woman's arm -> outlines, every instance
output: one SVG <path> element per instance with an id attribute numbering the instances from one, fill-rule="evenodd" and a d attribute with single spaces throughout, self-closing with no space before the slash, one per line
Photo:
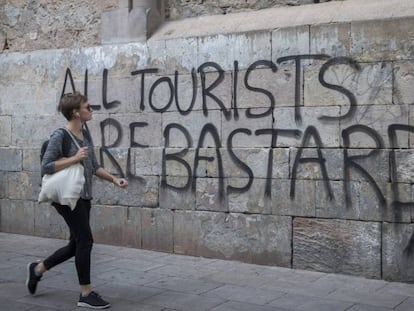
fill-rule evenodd
<path id="1" fill-rule="evenodd" d="M 128 186 L 128 183 L 126 179 L 122 178 L 118 178 L 114 176 L 107 171 L 102 167 L 99 167 L 96 171 L 96 175 L 100 178 L 108 181 L 113 183 L 119 187 L 122 188 L 124 188 Z"/>
<path id="2" fill-rule="evenodd" d="M 54 172 L 56 172 L 66 168 L 72 165 L 80 162 L 88 156 L 88 149 L 87 147 L 83 147 L 78 150 L 76 154 L 72 156 L 67 158 L 63 157 L 59 159 L 54 162 Z"/>

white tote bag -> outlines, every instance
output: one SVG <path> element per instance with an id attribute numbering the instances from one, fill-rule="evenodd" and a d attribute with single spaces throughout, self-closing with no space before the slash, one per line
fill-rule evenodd
<path id="1" fill-rule="evenodd" d="M 42 184 L 40 193 L 38 198 L 38 202 L 54 202 L 63 205 L 68 205 L 73 211 L 79 198 L 85 182 L 84 171 L 84 167 L 79 162 L 52 174 L 45 174 L 42 179 Z M 80 149 L 80 147 L 76 140 L 69 131 L 65 129 L 71 137 L 78 149 Z"/>

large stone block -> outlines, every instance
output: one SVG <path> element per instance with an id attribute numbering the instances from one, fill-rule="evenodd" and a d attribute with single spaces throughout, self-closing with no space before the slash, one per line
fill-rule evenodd
<path id="1" fill-rule="evenodd" d="M 233 147 L 237 148 L 256 147 L 272 147 L 272 137 L 271 133 L 258 135 L 256 131 L 264 129 L 268 130 L 272 129 L 272 124 L 273 118 L 272 114 L 258 118 L 246 117 L 247 109 L 239 109 L 240 116 L 238 120 L 223 120 L 222 123 L 223 134 L 222 141 L 222 145 L 228 145 L 229 136 L 232 134 L 234 135 L 231 142 Z M 269 109 L 253 108 L 248 111 L 249 113 L 256 115 L 262 114 Z M 246 133 L 238 133 L 234 131 L 246 130 L 246 128 L 250 132 Z"/>
<path id="2" fill-rule="evenodd" d="M 196 178 L 196 210 L 204 211 L 227 212 L 229 209 L 227 201 L 228 197 L 226 191 L 227 180 L 223 178 Z"/>
<path id="3" fill-rule="evenodd" d="M 132 177 L 128 178 L 128 188 L 124 189 L 116 187 L 114 184 L 98 179 L 94 180 L 94 194 L 93 196 L 97 204 L 102 205 L 117 205 L 128 206 L 151 207 L 158 206 L 159 178 L 149 176 L 144 178 L 134 178 Z"/>
<path id="4" fill-rule="evenodd" d="M 251 263 L 260 264 L 277 265 L 286 267 L 290 267 L 291 257 L 291 217 L 249 215 L 232 213 L 191 212 L 185 211 L 176 211 L 174 215 L 174 251 L 177 253 L 199 256 L 237 260 Z"/>
<path id="5" fill-rule="evenodd" d="M 111 146 L 119 148 L 126 148 L 133 147 L 137 144 L 147 146 L 156 147 L 161 146 L 163 142 L 161 128 L 161 115 L 156 113 L 138 113 L 136 114 L 117 114 L 106 120 L 103 120 L 99 123 L 100 127 L 100 137 L 105 134 L 105 146 Z"/>
<path id="6" fill-rule="evenodd" d="M 161 172 L 167 176 L 184 177 L 198 176 L 197 173 L 198 173 L 202 176 L 206 175 L 206 170 L 207 162 L 201 159 L 198 163 L 198 167 L 197 172 L 194 172 L 195 149 L 179 148 L 166 148 L 161 151 L 166 153 L 163 155 L 165 156 L 159 166 L 165 165 L 165 172 Z M 200 153 L 202 153 L 205 149 L 200 148 Z"/>
<path id="7" fill-rule="evenodd" d="M 175 210 L 195 210 L 196 204 L 196 192 L 192 190 L 192 183 L 193 181 L 191 176 L 186 177 L 182 177 L 166 176 L 164 183 L 162 181 L 159 189 L 160 193 L 159 204 L 161 208 Z"/>
<path id="8" fill-rule="evenodd" d="M 391 168 L 395 170 L 395 175 L 393 180 L 394 182 L 411 183 L 413 182 L 414 159 L 414 152 L 411 148 L 406 150 L 395 150 L 393 154 L 395 159 L 395 167 Z"/>
<path id="9" fill-rule="evenodd" d="M 273 179 L 271 192 L 272 204 L 272 215 L 283 215 L 302 216 L 315 217 L 315 202 L 316 196 L 315 181 L 309 180 L 294 180 L 293 182 L 289 179 Z M 321 195 L 326 195 L 323 191 Z M 293 197 L 290 196 L 292 192 Z"/>
<path id="10" fill-rule="evenodd" d="M 18 200 L 1 200 L 0 221 L 0 231 L 5 232 L 21 234 L 30 235 L 34 235 L 34 226 L 35 222 L 34 209 L 34 202 L 30 201 Z"/>
<path id="11" fill-rule="evenodd" d="M 271 47 L 271 35 L 267 32 L 252 32 L 250 33 L 220 35 L 216 35 L 205 37 L 200 37 L 198 41 L 198 59 L 199 65 L 208 62 L 214 62 L 220 65 L 221 68 L 226 71 L 232 71 L 234 68 L 234 61 L 237 61 L 239 69 L 247 69 L 254 61 L 261 60 L 267 60 L 271 59 L 272 52 Z"/>
<path id="12" fill-rule="evenodd" d="M 272 32 L 272 52 L 273 58 L 277 59 L 281 57 L 284 57 L 300 55 L 309 55 L 309 26 L 305 25 L 305 26 L 290 27 L 282 28 L 277 29 Z"/>
<path id="13" fill-rule="evenodd" d="M 379 195 L 371 183 L 363 181 L 347 181 L 347 187 L 345 190 L 345 181 L 328 181 L 332 191 L 333 199 L 329 200 L 326 196 L 316 196 L 316 217 L 327 218 L 335 218 L 357 220 L 376 221 L 380 221 L 393 217 L 387 206 L 388 189 L 389 185 L 382 183 L 377 184 L 380 190 Z M 322 181 L 317 181 L 317 194 L 326 191 L 326 184 Z M 404 214 L 406 220 L 410 219 L 409 215 Z M 385 201 L 381 200 L 385 197 Z"/>
<path id="14" fill-rule="evenodd" d="M 176 38 L 172 40 L 166 40 L 165 44 L 166 44 L 165 52 L 166 54 L 166 70 L 170 73 L 174 73 L 174 71 L 190 73 L 192 69 L 197 69 L 199 64 L 198 59 L 198 38 L 194 37 L 189 38 Z"/>
<path id="15" fill-rule="evenodd" d="M 136 176 L 135 167 L 135 157 L 132 155 L 135 153 L 135 149 L 127 148 L 95 148 L 95 152 L 98 163 L 104 167 L 107 171 L 115 175 L 119 175 L 123 174 L 126 176 L 133 175 L 131 176 Z"/>
<path id="16" fill-rule="evenodd" d="M 159 111 L 161 112 L 170 111 L 180 112 L 180 114 L 185 115 L 191 114 L 194 111 L 202 110 L 203 95 L 200 75 L 195 71 L 181 72 L 177 72 L 176 76 L 172 74 L 160 76 L 160 73 L 146 77 L 144 82 L 145 84 L 143 94 L 144 98 L 140 97 L 143 102 L 146 110 L 151 111 Z M 227 97 L 222 98 L 228 100 L 228 95 L 223 89 L 220 93 Z M 226 86 L 229 83 L 227 78 L 225 84 Z M 210 84 L 206 83 L 206 88 Z M 212 93 L 216 94 L 216 89 Z"/>
<path id="17" fill-rule="evenodd" d="M 39 148 L 37 148 L 23 149 L 22 170 L 25 171 L 36 172 L 40 172 L 41 167 L 40 152 L 40 145 Z"/>
<path id="18" fill-rule="evenodd" d="M 412 16 L 407 18 L 374 20 L 353 22 L 351 24 L 351 37 L 352 41 L 351 54 L 362 60 L 372 61 L 384 59 L 393 60 L 412 59 L 414 55 L 414 51 L 412 47 L 412 43 L 414 39 L 414 32 L 412 26 L 413 20 Z"/>
<path id="19" fill-rule="evenodd" d="M 10 146 L 11 142 L 11 117 L 9 116 L 0 116 L 0 134 L 1 132 L 0 141 L 0 147 L 5 147 Z M 0 114 L 2 114 L 2 109 L 3 105 L 2 103 L 2 99 L 0 97 Z"/>
<path id="20" fill-rule="evenodd" d="M 63 218 L 50 203 L 43 203 L 39 204 L 34 202 L 34 234 L 38 236 L 65 239 L 69 238 L 69 229 Z"/>
<path id="21" fill-rule="evenodd" d="M 133 173 L 136 176 L 160 176 L 162 172 L 162 155 L 163 149 L 159 148 L 153 148 L 135 148 L 131 151 L 132 153 L 132 157 L 134 157 L 135 169 Z"/>
<path id="22" fill-rule="evenodd" d="M 348 170 L 344 173 L 348 175 L 349 180 L 367 180 L 367 178 L 372 178 L 376 183 L 383 182 L 388 182 L 390 179 L 389 168 L 390 170 L 389 161 L 389 150 L 383 149 L 367 149 L 370 147 L 366 146 L 359 149 L 355 148 L 346 150 L 347 155 L 343 154 L 343 160 L 341 173 L 343 173 L 345 169 L 345 162 L 347 162 Z M 350 140 L 353 145 L 353 136 L 351 136 Z M 345 179 L 342 175 L 340 179 Z M 361 171 L 365 171 L 365 174 Z"/>
<path id="23" fill-rule="evenodd" d="M 88 85 L 87 94 L 90 104 L 94 106 L 94 114 L 111 113 L 113 114 L 118 113 L 124 114 L 131 113 L 138 113 L 140 109 L 141 93 L 142 91 L 140 86 L 141 84 L 140 80 L 130 77 L 130 72 L 124 73 L 124 76 L 115 76 L 116 73 L 114 69 L 107 70 L 106 84 L 104 85 L 103 73 L 105 68 L 102 68 L 102 73 L 96 77 L 88 77 Z"/>
<path id="24" fill-rule="evenodd" d="M 353 64 L 354 60 L 350 57 L 343 62 L 339 60 L 329 60 L 334 63 L 324 72 L 322 81 L 319 75 L 321 72 L 321 62 L 305 68 L 304 75 L 304 106 L 330 106 L 335 105 L 341 107 L 341 114 L 344 115 L 349 111 L 351 103 L 350 95 L 345 95 L 344 92 L 350 92 L 354 98 L 356 105 L 388 105 L 392 104 L 393 78 L 392 62 L 377 62 L 370 64 L 358 63 L 357 66 Z M 332 85 L 341 89 L 335 90 L 323 86 L 322 82 Z M 358 117 L 350 115 L 348 119 Z"/>
<path id="25" fill-rule="evenodd" d="M 272 209 L 271 196 L 266 194 L 267 187 L 272 187 L 272 179 L 254 178 L 249 189 L 245 190 L 234 191 L 230 192 L 228 188 L 226 196 L 228 203 L 228 210 L 232 213 L 263 214 L 270 214 Z M 245 188 L 248 184 L 249 180 L 245 178 L 231 178 L 226 180 L 228 185 L 237 188 Z"/>
<path id="26" fill-rule="evenodd" d="M 411 61 L 402 61 L 394 63 L 394 71 L 393 69 L 394 74 L 393 93 L 393 103 L 398 104 L 412 104 L 414 101 L 414 91 L 412 87 L 414 84 L 414 62 L 410 60 Z"/>
<path id="27" fill-rule="evenodd" d="M 173 230 L 174 226 L 173 219 L 173 211 L 165 209 L 147 209 L 145 208 L 141 210 L 142 224 L 142 247 L 145 249 L 167 252 L 173 252 Z"/>
<path id="28" fill-rule="evenodd" d="M 8 174 L 10 173 L 4 172 L 0 172 L 0 199 L 7 198 L 8 194 Z"/>
<path id="29" fill-rule="evenodd" d="M 42 85 L 53 85 L 58 79 L 64 75 L 68 58 L 68 50 L 64 49 L 59 50 L 57 49 L 43 49 L 39 50 L 34 50 L 29 53 L 3 53 L 0 62 L 2 75 L 0 79 L 7 82 L 13 81 L 15 83 L 27 83 L 32 84 L 34 81 L 34 77 L 38 77 L 37 83 L 41 81 Z"/>
<path id="30" fill-rule="evenodd" d="M 248 178 L 250 169 L 253 178 L 289 178 L 289 149 L 285 148 L 232 148 L 231 150 L 237 159 L 231 158 L 229 149 L 222 149 L 221 154 L 222 154 L 224 171 L 224 177 L 231 178 Z M 238 161 L 245 163 L 242 166 Z"/>
<path id="31" fill-rule="evenodd" d="M 383 261 L 382 259 L 383 278 L 390 281 L 409 282 L 414 282 L 414 267 L 411 248 L 409 247 L 411 238 L 414 231 L 414 224 L 383 223 L 383 247 L 382 251 Z M 411 253 L 406 251 L 411 250 Z"/>
<path id="32" fill-rule="evenodd" d="M 64 126 L 65 120 L 63 116 L 56 117 L 56 115 L 52 116 L 50 115 L 46 116 L 42 115 L 35 118 L 29 115 L 19 115 L 12 117 L 12 145 L 17 147 L 26 148 L 40 148 L 43 142 L 48 139 L 55 129 Z M 55 112 L 57 108 L 53 107 L 53 112 Z"/>
<path id="33" fill-rule="evenodd" d="M 22 151 L 21 149 L 11 148 L 0 148 L 0 171 L 11 171 L 18 172 L 22 170 Z"/>
<path id="34" fill-rule="evenodd" d="M 289 63 L 283 63 L 279 64 L 266 62 L 262 62 L 256 67 L 249 70 L 242 70 L 237 73 L 237 89 L 233 85 L 234 93 L 233 104 L 234 108 L 242 109 L 253 108 L 264 108 L 263 112 L 273 105 L 276 107 L 290 106 L 291 107 L 295 105 L 295 99 L 296 75 L 295 66 Z"/>
<path id="35" fill-rule="evenodd" d="M 313 270 L 331 273 L 340 273 L 363 276 L 370 278 L 381 278 L 381 226 L 379 223 L 326 219 L 315 219 L 295 218 L 293 221 L 293 268 Z"/>
<path id="36" fill-rule="evenodd" d="M 187 116 L 183 116 L 175 112 L 162 113 L 162 121 L 164 138 L 166 134 L 165 128 L 173 123 L 178 124 L 178 128 L 172 128 L 169 132 L 169 142 L 168 147 L 196 147 L 201 143 L 200 147 L 218 147 L 211 134 L 213 132 L 217 134 L 219 139 L 218 143 L 220 143 L 222 135 L 221 132 L 221 126 L 222 112 L 218 110 L 209 110 L 207 116 L 204 116 L 203 112 L 199 111 L 196 111 Z M 210 130 L 206 132 L 205 138 L 203 142 L 199 142 L 201 132 L 207 124 L 211 124 Z M 190 141 L 187 140 L 186 135 L 188 135 Z"/>
<path id="37" fill-rule="evenodd" d="M 117 245 L 127 245 L 131 243 L 134 246 L 139 247 L 141 243 L 135 243 L 140 240 L 141 234 L 140 217 L 138 217 L 138 223 L 135 213 L 132 213 L 132 217 L 130 217 L 130 208 L 125 206 L 106 206 L 98 205 L 92 207 L 91 214 L 91 227 L 93 232 L 94 240 L 99 243 L 103 243 Z"/>
<path id="38" fill-rule="evenodd" d="M 310 50 L 311 54 L 322 54 L 329 55 L 333 57 L 342 56 L 349 56 L 351 44 L 350 35 L 351 26 L 350 23 L 341 23 L 333 24 L 329 23 L 331 24 L 313 25 L 310 26 Z"/>
<path id="39" fill-rule="evenodd" d="M 368 105 L 364 106 L 357 106 L 353 119 L 342 120 L 340 126 L 343 137 L 345 131 L 349 131 L 349 127 L 357 125 L 361 128 L 350 135 L 350 148 L 378 148 L 376 140 L 380 141 L 383 148 L 390 148 L 390 143 L 388 137 L 388 129 L 391 124 L 408 124 L 408 114 L 409 110 L 407 106 L 403 105 Z M 408 133 L 403 131 L 397 133 L 399 148 L 408 148 Z"/>
<path id="40" fill-rule="evenodd" d="M 343 179 L 344 166 L 343 155 L 343 151 L 340 149 L 335 149 L 323 148 L 319 149 L 313 148 L 303 148 L 299 149 L 295 148 L 290 148 L 290 168 L 291 176 L 295 173 L 297 179 L 319 179 L 339 180 Z M 326 172 L 326 177 L 323 173 Z"/>
<path id="41" fill-rule="evenodd" d="M 22 171 L 24 172 L 9 173 L 9 186 L 8 184 L 9 192 L 8 194 L 10 199 L 25 200 L 33 200 L 33 201 L 37 200 L 40 191 L 41 181 L 41 177 L 40 172 L 36 172 Z"/>
<path id="42" fill-rule="evenodd" d="M 299 121 L 295 116 L 295 108 L 276 108 L 274 112 L 274 123 L 273 128 L 279 130 L 280 134 L 277 140 L 277 147 L 297 147 L 301 146 L 305 143 L 304 147 L 316 147 L 315 137 L 320 137 L 319 147 L 325 147 L 336 148 L 340 146 L 340 130 L 339 121 L 329 122 L 321 122 L 320 117 L 325 116 L 340 116 L 340 107 L 332 106 L 330 107 L 300 107 L 297 114 Z M 305 142 L 305 132 L 309 141 Z"/>

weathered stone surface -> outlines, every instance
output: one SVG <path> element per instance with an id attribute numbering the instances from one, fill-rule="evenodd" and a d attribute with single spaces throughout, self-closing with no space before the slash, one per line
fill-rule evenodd
<path id="1" fill-rule="evenodd" d="M 8 195 L 10 199 L 25 200 L 37 200 L 40 191 L 41 181 L 41 177 L 40 172 L 35 172 L 21 171 L 23 172 L 9 173 L 9 191 Z"/>
<path id="2" fill-rule="evenodd" d="M 349 56 L 351 43 L 350 37 L 351 23 L 337 23 L 339 24 L 319 25 L 310 25 L 310 50 L 311 54 L 324 54 L 329 55 L 333 57 L 344 56 Z"/>
<path id="3" fill-rule="evenodd" d="M 175 210 L 175 209 L 182 210 L 195 210 L 196 204 L 196 192 L 191 190 L 192 184 L 192 180 L 191 176 L 185 177 L 171 177 L 169 176 L 165 178 L 165 185 L 162 181 L 159 189 L 160 193 L 159 204 L 160 208 Z"/>
<path id="4" fill-rule="evenodd" d="M 56 118 L 56 116 L 38 116 L 35 118 L 32 116 L 25 115 L 21 116 L 20 115 L 12 118 L 12 145 L 17 147 L 24 148 L 40 148 L 43 142 L 48 139 L 54 130 L 58 128 L 63 126 L 65 121 L 63 117 Z"/>
<path id="5" fill-rule="evenodd" d="M 239 114 L 240 116 L 238 120 L 231 120 L 223 122 L 222 129 L 223 129 L 222 146 L 229 146 L 229 137 L 234 131 L 242 129 L 248 129 L 249 133 L 238 133 L 234 135 L 231 142 L 233 147 L 237 148 L 244 147 L 272 147 L 272 139 L 271 134 L 266 134 L 258 135 L 255 131 L 265 129 L 272 129 L 272 123 L 273 119 L 271 114 L 269 115 L 258 118 L 247 118 L 246 116 L 247 110 L 243 109 L 239 109 Z M 264 109 L 258 108 L 253 108 L 248 111 L 254 115 L 260 115 L 268 111 L 268 108 Z"/>
<path id="6" fill-rule="evenodd" d="M 21 149 L 11 148 L 0 148 L 0 171 L 21 171 L 22 167 L 22 151 Z"/>
<path id="7" fill-rule="evenodd" d="M 312 0 L 267 0 L 258 2 L 240 1 L 242 0 L 230 1 L 222 1 L 220 2 L 209 0 L 201 2 L 194 0 L 188 1 L 167 1 L 166 8 L 166 17 L 173 20 L 203 15 L 218 14 L 224 14 L 247 11 L 256 10 L 273 7 L 286 6 L 292 6 L 316 3 Z M 324 2 L 328 0 L 322 0 L 319 2 Z M 335 0 L 339 2 L 343 0 Z"/>
<path id="8" fill-rule="evenodd" d="M 69 229 L 63 218 L 50 203 L 34 203 L 34 234 L 38 236 L 56 238 L 65 239 L 69 238 Z"/>
<path id="9" fill-rule="evenodd" d="M 11 142 L 11 117 L 9 116 L 0 116 L 0 134 L 1 132 L 0 139 L 0 147 L 5 147 L 10 146 Z M 0 98 L 0 107 L 1 107 L 3 106 L 2 101 Z M 2 109 L 3 108 L 0 108 L 0 114 Z"/>
<path id="10" fill-rule="evenodd" d="M 227 180 L 220 178 L 196 178 L 196 210 L 204 211 L 227 212 L 229 209 L 227 201 L 228 201 L 228 197 L 226 191 Z"/>
<path id="11" fill-rule="evenodd" d="M 235 191 L 230 191 L 227 187 L 227 193 L 226 197 L 228 202 L 228 210 L 233 213 L 262 214 L 270 214 L 272 207 L 270 195 L 265 194 L 266 190 L 266 186 L 271 187 L 272 179 L 255 178 L 252 183 L 249 189 L 241 192 Z M 227 185 L 237 188 L 245 188 L 248 184 L 249 180 L 244 178 L 231 178 L 227 180 Z"/>
<path id="12" fill-rule="evenodd" d="M 198 42 L 198 56 L 199 66 L 206 62 L 213 62 L 218 63 L 223 70 L 230 71 L 234 69 L 234 61 L 238 61 L 238 68 L 241 70 L 246 69 L 256 60 L 271 59 L 271 35 L 267 32 L 252 32 L 250 33 L 234 34 L 226 36 L 220 35 L 205 37 L 200 38 Z"/>
<path id="13" fill-rule="evenodd" d="M 412 182 L 413 178 L 414 164 L 414 153 L 412 149 L 405 150 L 394 150 L 395 160 L 395 167 L 392 168 L 395 169 L 395 173 L 394 180 L 395 182 L 408 183 Z"/>
<path id="14" fill-rule="evenodd" d="M 131 247 L 142 248 L 142 224 L 141 207 L 128 207 L 128 209 L 124 225 L 123 231 L 123 245 Z"/>
<path id="15" fill-rule="evenodd" d="M 293 221 L 293 267 L 299 269 L 309 269 L 319 271 L 334 273 L 341 273 L 355 275 L 359 275 L 371 278 L 381 278 L 381 224 L 372 222 L 363 222 L 340 220 L 295 218 Z"/>
<path id="16" fill-rule="evenodd" d="M 261 112 L 265 112 L 268 108 L 272 106 L 272 99 L 275 107 L 279 107 L 288 106 L 293 107 L 295 104 L 295 65 L 288 62 L 275 65 L 272 67 L 270 63 L 263 63 L 259 66 L 248 70 L 239 70 L 237 77 L 237 88 L 235 91 L 233 102 L 234 107 L 241 109 L 262 107 Z M 246 110 L 243 110 L 239 115 L 245 114 Z"/>
<path id="17" fill-rule="evenodd" d="M 290 217 L 284 217 L 252 215 L 203 212 L 176 211 L 174 215 L 174 252 L 179 253 L 200 256 L 230 259 L 259 264 L 277 265 L 286 267 L 290 267 L 291 255 L 291 221 Z"/>
<path id="18" fill-rule="evenodd" d="M 173 244 L 174 246 L 173 235 L 174 224 L 173 221 L 173 211 L 168 210 L 164 209 L 147 209 L 145 208 L 141 210 L 142 218 L 142 247 L 146 249 L 167 252 L 173 252 Z"/>
<path id="19" fill-rule="evenodd" d="M 142 8 L 132 8 L 131 10 L 128 8 L 120 8 L 115 10 L 106 11 L 102 13 L 102 30 L 101 34 L 102 38 L 101 42 L 104 44 L 119 43 L 138 41 L 145 41 L 148 35 L 147 22 L 148 24 L 146 9 Z"/>
<path id="20" fill-rule="evenodd" d="M 370 149 L 366 145 L 365 148 L 357 149 L 355 148 L 346 150 L 347 156 L 343 155 L 343 168 L 342 173 L 345 169 L 345 162 L 348 162 L 348 167 L 347 171 L 349 180 L 366 180 L 369 175 L 376 183 L 383 182 L 387 182 L 390 180 L 389 165 L 389 150 L 383 149 Z M 352 134 L 350 140 L 352 145 L 354 143 L 354 137 Z M 342 175 L 339 179 L 345 179 Z M 361 170 L 365 171 L 364 174 Z"/>
<path id="21" fill-rule="evenodd" d="M 351 36 L 353 44 L 351 50 L 352 55 L 358 59 L 371 61 L 381 59 L 396 60 L 405 59 L 409 59 L 413 57 L 414 51 L 412 47 L 412 42 L 414 38 L 414 32 L 412 28 L 412 20 L 409 18 L 403 18 L 399 19 L 355 22 L 351 24 Z"/>
<path id="22" fill-rule="evenodd" d="M 204 116 L 201 111 L 195 111 L 187 116 L 183 116 L 175 112 L 162 113 L 163 132 L 165 136 L 165 127 L 173 123 L 176 123 L 182 126 L 185 130 L 172 128 L 171 133 L 174 131 L 174 135 L 170 134 L 169 147 L 186 147 L 199 146 L 200 142 L 199 141 L 200 135 L 203 128 L 206 124 L 213 124 L 219 139 L 221 138 L 221 120 L 222 116 L 220 111 L 214 110 L 208 110 L 208 116 Z M 200 147 L 217 147 L 215 142 L 210 134 L 206 134 L 204 141 Z M 183 133 L 188 133 L 191 139 L 189 144 L 188 142 Z"/>
<path id="23" fill-rule="evenodd" d="M 271 192 L 272 204 L 272 214 L 277 215 L 284 215 L 303 216 L 314 217 L 315 215 L 316 197 L 315 181 L 309 180 L 296 180 L 292 182 L 290 179 L 273 179 Z M 321 195 L 326 195 L 323 191 Z M 290 196 L 292 192 L 293 197 Z"/>
<path id="24" fill-rule="evenodd" d="M 220 151 L 223 159 L 224 177 L 229 178 L 248 178 L 250 170 L 254 178 L 289 178 L 289 149 L 285 148 L 276 148 L 272 149 L 268 148 L 232 148 L 232 151 L 237 160 L 232 158 L 229 149 L 221 149 Z M 214 162 L 209 162 L 208 171 L 211 171 L 211 165 L 218 164 Z M 241 165 L 238 161 L 243 162 L 247 167 Z M 216 166 L 213 172 L 217 172 Z"/>
<path id="25" fill-rule="evenodd" d="M 158 186 L 159 178 L 149 176 L 144 178 L 128 178 L 129 185 L 127 189 L 122 189 L 117 187 L 111 183 L 98 179 L 95 180 L 94 185 L 94 197 L 98 205 L 115 205 L 130 206 L 153 207 L 158 205 L 158 196 L 159 188 Z"/>
<path id="26" fill-rule="evenodd" d="M 305 55 L 309 54 L 309 26 L 305 25 L 306 26 L 290 27 L 277 29 L 272 32 L 272 55 L 277 58 L 298 55 Z"/>
<path id="27" fill-rule="evenodd" d="M 296 179 L 325 179 L 324 172 L 326 172 L 326 178 L 330 180 L 339 180 L 344 178 L 343 174 L 344 170 L 343 151 L 340 149 L 333 149 L 323 148 L 319 149 L 313 148 L 290 148 L 290 167 L 291 177 L 294 173 Z"/>
<path id="28" fill-rule="evenodd" d="M 289 132 L 282 130 L 277 139 L 277 147 L 314 147 L 316 146 L 314 138 L 319 135 L 320 139 L 320 144 L 324 147 L 336 148 L 340 146 L 340 131 L 339 122 L 322 122 L 318 119 L 322 116 L 339 116 L 340 112 L 339 107 L 333 106 L 328 107 L 299 107 L 298 112 L 301 121 L 295 120 L 295 108 L 276 108 L 274 111 L 274 128 L 284 130 L 289 130 Z M 309 141 L 304 146 L 304 134 L 308 130 Z"/>
<path id="29" fill-rule="evenodd" d="M 410 241 L 410 238 L 414 231 L 414 224 L 383 223 L 383 252 L 382 250 L 383 257 L 383 278 L 391 281 L 396 280 L 406 282 L 414 282 L 414 267 L 412 263 L 412 257 L 408 255 L 405 251 L 409 245 Z"/>
<path id="30" fill-rule="evenodd" d="M 18 200 L 1 200 L 0 221 L 0 230 L 3 232 L 9 232 L 21 234 L 32 235 L 34 234 L 34 225 L 35 221 L 34 212 L 34 202 L 30 201 Z"/>
<path id="31" fill-rule="evenodd" d="M 162 172 L 162 155 L 163 149 L 159 148 L 153 148 L 137 148 L 133 150 L 134 164 L 135 162 L 134 168 L 135 166 L 134 176 L 160 176 Z"/>
<path id="32" fill-rule="evenodd" d="M 4 172 L 0 172 L 0 199 L 7 198 L 8 192 L 8 174 L 10 173 Z"/>
<path id="33" fill-rule="evenodd" d="M 393 69 L 391 62 L 363 63 L 354 64 L 352 57 L 347 57 L 343 63 L 332 65 L 325 71 L 321 82 L 320 75 L 323 66 L 328 60 L 317 62 L 304 70 L 304 106 L 330 106 L 333 104 L 341 106 L 341 115 L 345 115 L 349 111 L 351 102 L 349 96 L 344 95 L 344 90 L 333 90 L 326 87 L 321 84 L 322 82 L 334 85 L 339 86 L 351 92 L 355 99 L 357 105 L 388 105 L 392 104 L 392 95 Z"/>
<path id="34" fill-rule="evenodd" d="M 142 237 L 141 228 L 141 209 L 136 207 L 116 206 L 110 206 L 94 205 L 91 211 L 91 225 L 95 242 L 108 244 L 129 246 L 134 247 L 142 247 L 141 242 Z"/>
<path id="35" fill-rule="evenodd" d="M 414 97 L 414 91 L 412 87 L 414 83 L 414 62 L 410 61 L 401 61 L 394 63 L 394 77 L 393 102 L 396 104 L 412 104 Z"/>
<path id="36" fill-rule="evenodd" d="M 122 240 L 123 236 L 122 232 L 123 228 L 127 215 L 127 211 L 128 207 L 122 206 L 109 206 L 95 205 L 91 211 L 91 226 L 93 233 L 95 241 L 99 243 L 104 243 L 117 245 L 118 244 L 123 245 Z"/>
<path id="37" fill-rule="evenodd" d="M 38 148 L 34 148 L 30 149 L 22 149 L 23 153 L 22 168 L 23 171 L 40 172 L 41 167 L 40 154 L 40 149 Z"/>
<path id="38" fill-rule="evenodd" d="M 374 139 L 378 137 L 382 145 L 386 148 L 390 147 L 388 136 L 388 129 L 391 124 L 408 124 L 408 107 L 404 105 L 369 105 L 365 106 L 357 106 L 355 113 L 353 118 L 342 121 L 340 126 L 341 132 L 356 124 L 367 127 L 366 131 L 363 129 L 359 130 L 352 134 L 350 141 L 351 148 L 378 148 L 378 147 Z M 399 148 L 407 148 L 408 144 L 408 135 L 406 132 L 398 133 Z"/>
<path id="39" fill-rule="evenodd" d="M 199 65 L 198 58 L 198 38 L 179 38 L 181 39 L 166 40 L 166 46 L 165 50 L 166 56 L 166 68 L 167 72 L 173 73 L 177 70 L 178 72 L 191 73 L 191 69 L 197 69 Z"/>

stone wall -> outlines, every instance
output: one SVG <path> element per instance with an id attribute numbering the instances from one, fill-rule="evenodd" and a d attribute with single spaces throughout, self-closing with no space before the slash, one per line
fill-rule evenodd
<path id="1" fill-rule="evenodd" d="M 165 26 L 148 41 L 90 47 L 0 54 L 0 231 L 63 238 L 68 236 L 64 223 L 50 205 L 36 203 L 40 185 L 39 147 L 54 129 L 65 123 L 55 110 L 61 92 L 79 90 L 87 94 L 95 116 L 89 124 L 100 162 L 115 174 L 126 176 L 131 184 L 127 190 L 96 180 L 92 225 L 96 242 L 107 243 L 181 254 L 238 260 L 254 263 L 405 281 L 414 281 L 413 261 L 403 251 L 410 252 L 414 228 L 412 212 L 413 200 L 413 150 L 414 59 L 413 4 L 399 0 L 399 7 L 390 1 L 380 6 L 374 1 L 365 1 L 365 7 L 330 3 L 321 5 L 328 13 L 316 23 L 310 7 L 277 9 L 255 14 L 266 27 L 251 24 L 251 31 L 229 30 L 240 16 L 236 14 L 221 24 L 227 33 L 203 34 L 200 25 L 192 24 L 200 33 L 191 37 L 185 29 L 197 20 L 177 22 Z M 275 16 L 283 16 L 295 26 L 282 28 Z M 206 25 L 217 25 L 217 17 L 210 17 Z M 243 21 L 249 20 L 252 13 L 243 13 Z M 370 14 L 358 14 L 375 6 Z"/>
<path id="2" fill-rule="evenodd" d="M 343 0 L 268 0 L 256 1 L 234 0 L 231 1 L 227 0 L 208 0 L 204 1 L 194 0 L 167 0 L 166 3 L 166 12 L 165 12 L 167 20 L 175 20 L 192 17 L 219 14 L 225 14 L 264 9 L 285 6 L 294 6 L 327 2 L 332 1 L 345 1 Z"/>
<path id="3" fill-rule="evenodd" d="M 31 1 L 9 0 L 0 4 L 0 52 L 31 51 L 42 49 L 67 48 L 83 47 L 100 45 L 102 41 L 101 32 L 101 17 L 103 12 L 121 7 L 128 0 L 80 0 L 76 1 L 42 0 Z M 200 1 L 165 1 L 165 12 L 159 12 L 168 20 L 173 20 L 191 17 L 262 9 L 280 6 L 310 4 L 318 1 L 312 0 L 267 0 L 265 1 L 207 1 L 200 3 Z M 147 1 L 141 1 L 133 0 L 138 3 Z M 321 0 L 318 2 L 325 2 L 328 0 Z"/>

